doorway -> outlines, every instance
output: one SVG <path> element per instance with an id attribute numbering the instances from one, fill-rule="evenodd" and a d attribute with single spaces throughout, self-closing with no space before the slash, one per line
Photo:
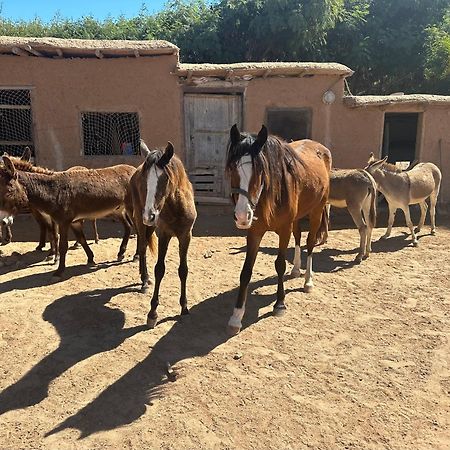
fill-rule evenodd
<path id="1" fill-rule="evenodd" d="M 382 157 L 388 156 L 388 162 L 393 163 L 402 161 L 407 162 L 412 162 L 416 157 L 416 147 L 419 113 L 385 113 L 382 154 Z"/>

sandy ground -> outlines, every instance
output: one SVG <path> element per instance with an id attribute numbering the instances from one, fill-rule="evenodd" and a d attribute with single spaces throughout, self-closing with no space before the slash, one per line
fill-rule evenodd
<path id="1" fill-rule="evenodd" d="M 172 242 L 167 260 L 167 272 L 162 287 L 158 326 L 149 331 L 144 326 L 150 296 L 139 293 L 138 263 L 130 262 L 136 240 L 131 240 L 125 261 L 114 262 L 119 245 L 120 225 L 106 221 L 99 224 L 100 237 L 115 236 L 92 245 L 98 265 L 88 269 L 82 249 L 69 251 L 66 280 L 56 284 L 49 284 L 52 268 L 34 248 L 37 231 L 30 218 L 22 216 L 15 225 L 16 242 L 1 248 L 6 266 L 0 269 L 0 449 L 139 449 L 150 448 L 175 449 L 450 449 L 450 240 L 449 221 L 441 218 L 437 236 L 430 236 L 428 226 L 421 235 L 418 248 L 413 248 L 403 228 L 395 228 L 391 240 L 374 242 L 372 257 L 358 266 L 353 264 L 358 237 L 355 229 L 332 230 L 328 244 L 318 249 L 314 261 L 315 289 L 310 295 L 302 292 L 303 279 L 286 279 L 288 312 L 281 318 L 270 315 L 276 291 L 275 269 L 276 235 L 266 235 L 256 263 L 242 333 L 229 339 L 225 328 L 236 298 L 239 275 L 245 254 L 245 237 L 231 226 L 230 216 L 203 216 L 197 227 L 190 251 L 189 301 L 191 317 L 178 321 L 177 244 Z M 166 363 L 171 362 L 177 380 L 171 383 L 166 374 Z M 376 229 L 373 238 L 378 239 L 385 229 Z"/>

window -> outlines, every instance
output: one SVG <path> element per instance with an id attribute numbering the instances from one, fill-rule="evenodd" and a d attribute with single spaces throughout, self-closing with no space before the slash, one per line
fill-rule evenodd
<path id="1" fill-rule="evenodd" d="M 310 108 L 291 109 L 279 108 L 267 109 L 267 124 L 269 133 L 274 134 L 284 139 L 289 142 L 297 140 L 306 139 L 311 137 L 311 122 L 312 112 Z"/>
<path id="2" fill-rule="evenodd" d="M 27 89 L 0 89 L 0 153 L 5 152 L 13 156 L 20 156 L 28 145 L 34 157 L 34 150 L 32 134 L 32 123 L 31 100 L 30 91 Z"/>
<path id="3" fill-rule="evenodd" d="M 103 155 L 135 155 L 139 154 L 140 137 L 138 113 L 125 112 L 116 113 L 84 112 L 81 117 L 82 122 L 83 142 L 84 155 L 92 156 Z"/>

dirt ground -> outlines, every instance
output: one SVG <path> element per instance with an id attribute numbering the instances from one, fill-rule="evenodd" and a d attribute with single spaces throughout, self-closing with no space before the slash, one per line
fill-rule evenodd
<path id="1" fill-rule="evenodd" d="M 119 245 L 120 224 L 104 221 L 100 222 L 101 243 L 92 245 L 98 265 L 88 269 L 83 250 L 70 250 L 66 280 L 53 285 L 49 282 L 53 267 L 43 260 L 44 255 L 33 251 L 38 229 L 28 216 L 18 217 L 14 230 L 17 241 L 2 248 L 0 282 L 0 449 L 305 449 L 450 449 L 450 221 L 439 217 L 437 236 L 429 236 L 429 226 L 420 234 L 419 247 L 413 249 L 404 227 L 394 228 L 391 240 L 374 242 L 371 258 L 358 265 L 353 264 L 358 238 L 356 229 L 332 230 L 328 243 L 318 249 L 314 258 L 315 290 L 309 294 L 302 292 L 303 279 L 285 279 L 288 311 L 282 318 L 271 315 L 276 289 L 275 269 L 276 235 L 266 235 L 254 269 L 243 330 L 237 337 L 228 338 L 225 329 L 236 298 L 240 270 L 245 256 L 245 236 L 233 228 L 230 215 L 201 215 L 190 250 L 189 302 L 192 315 L 180 321 L 178 304 L 177 245 L 171 242 L 161 294 L 158 326 L 151 331 L 144 327 L 150 296 L 139 293 L 138 264 L 131 261 L 136 240 L 131 240 L 125 261 L 114 262 Z M 167 379 L 166 363 L 171 363 L 177 381 Z M 377 240 L 385 230 L 380 227 L 373 234 Z M 290 250 L 288 268 L 289 272 L 294 251 Z"/>

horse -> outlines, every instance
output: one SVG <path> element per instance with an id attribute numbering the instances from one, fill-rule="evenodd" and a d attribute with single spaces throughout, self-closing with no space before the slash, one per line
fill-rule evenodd
<path id="1" fill-rule="evenodd" d="M 428 207 L 426 201 L 429 197 L 430 205 L 431 233 L 433 236 L 436 232 L 435 221 L 435 209 L 439 193 L 442 176 L 440 169 L 434 164 L 429 162 L 422 163 L 418 163 L 411 168 L 404 170 L 398 168 L 391 164 L 387 163 L 387 156 L 382 159 L 376 159 L 372 152 L 369 156 L 368 164 L 365 169 L 372 175 L 376 182 L 378 189 L 385 197 L 389 207 L 389 217 L 387 230 L 381 239 L 386 239 L 390 236 L 395 216 L 396 210 L 399 208 L 403 210 L 407 225 L 411 231 L 412 241 L 414 246 L 418 246 L 417 234 L 424 225 L 426 214 Z M 418 227 L 415 229 L 410 217 L 409 205 L 419 204 L 421 211 L 421 215 Z"/>
<path id="2" fill-rule="evenodd" d="M 240 132 L 236 124 L 231 127 L 226 159 L 226 173 L 230 180 L 232 197 L 235 204 L 234 219 L 237 228 L 247 230 L 247 250 L 244 265 L 241 272 L 238 298 L 232 315 L 228 323 L 228 330 L 231 335 L 238 334 L 242 326 L 241 321 L 244 315 L 248 287 L 261 240 L 267 231 L 275 231 L 279 237 L 279 248 L 275 266 L 278 277 L 277 299 L 274 305 L 274 315 L 282 314 L 286 310 L 284 284 L 283 280 L 286 268 L 286 254 L 291 232 L 299 238 L 300 228 L 292 226 L 303 217 L 309 216 L 310 226 L 307 241 L 307 264 L 304 291 L 309 293 L 313 288 L 312 253 L 317 241 L 322 239 L 327 232 L 327 216 L 325 207 L 329 193 L 329 176 L 332 158 L 329 150 L 319 143 L 311 140 L 304 140 L 288 143 L 277 136 L 269 135 L 266 127 L 263 125 L 257 136 Z"/>
<path id="3" fill-rule="evenodd" d="M 118 165 L 106 168 L 65 172 L 34 173 L 17 170 L 9 156 L 3 156 L 4 167 L 0 168 L 0 210 L 13 215 L 28 205 L 50 216 L 59 229 L 59 267 L 53 275 L 54 279 L 61 279 L 65 268 L 65 261 L 68 245 L 68 229 L 72 229 L 83 247 L 88 258 L 88 265 L 95 265 L 94 256 L 86 241 L 79 219 L 104 217 L 112 213 L 125 213 L 125 198 L 129 181 L 135 170 L 134 166 L 124 165 Z M 119 261 L 123 258 L 132 228 L 128 226 L 120 247 L 118 257 Z"/>
<path id="4" fill-rule="evenodd" d="M 179 255 L 180 259 L 178 272 L 181 284 L 180 304 L 181 308 L 181 316 L 189 313 L 187 305 L 186 284 L 188 273 L 187 254 L 192 235 L 192 229 L 197 216 L 194 199 L 193 189 L 182 163 L 178 157 L 174 155 L 174 146 L 169 141 L 165 149 L 149 150 L 144 141 L 141 141 L 141 153 L 145 158 L 144 162 L 131 177 L 127 199 L 127 215 L 132 218 L 137 234 L 139 262 L 139 268 L 142 284 L 141 292 L 147 292 L 149 285 L 146 257 L 147 244 L 153 253 L 155 250 L 155 230 L 158 237 L 158 258 L 154 270 L 155 282 L 151 305 L 147 318 L 147 324 L 149 328 L 154 328 L 157 321 L 157 309 L 159 302 L 159 294 L 160 284 L 165 273 L 165 258 L 171 237 L 177 237 L 179 244 Z"/>

